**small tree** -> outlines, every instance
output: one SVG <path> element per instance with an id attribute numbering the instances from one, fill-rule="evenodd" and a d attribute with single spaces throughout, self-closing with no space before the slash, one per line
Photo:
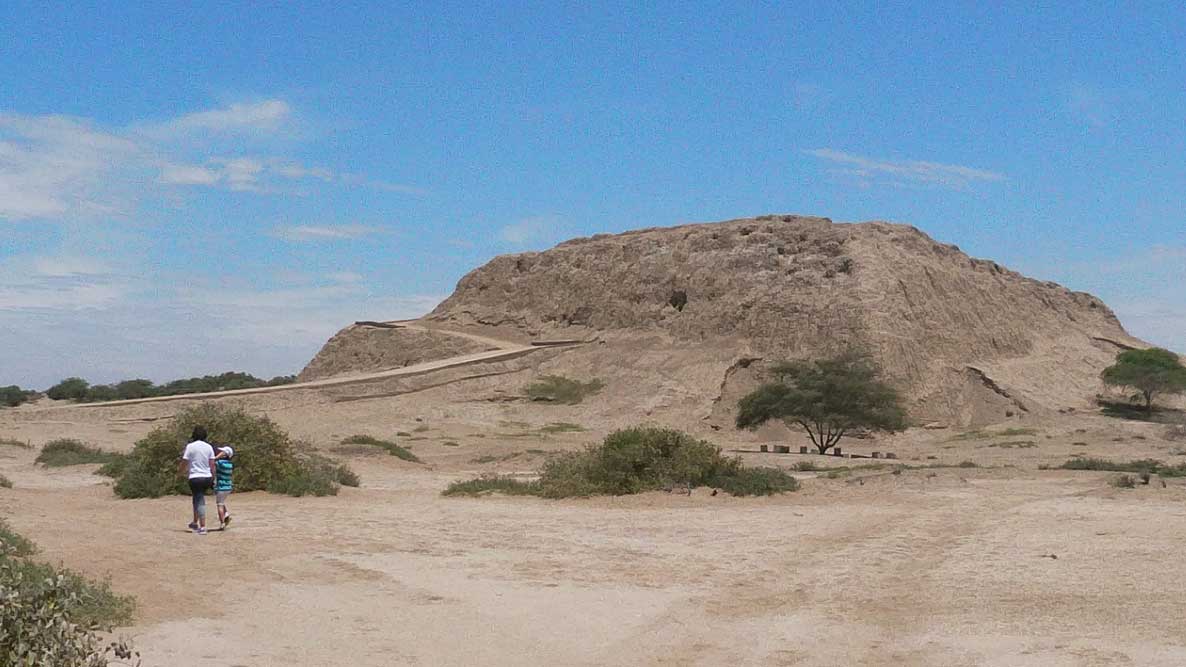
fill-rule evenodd
<path id="1" fill-rule="evenodd" d="M 1175 353 L 1159 348 L 1140 350 L 1126 350 L 1117 355 L 1116 362 L 1102 372 L 1101 377 L 1104 383 L 1110 386 L 1129 387 L 1137 390 L 1144 401 L 1146 411 L 1151 412 L 1154 398 L 1162 394 L 1170 394 L 1186 392 L 1186 370 Z"/>
<path id="2" fill-rule="evenodd" d="M 89 383 L 84 379 L 76 377 L 71 377 L 60 382 L 47 390 L 46 394 L 50 399 L 57 400 L 80 400 L 84 398 L 89 387 Z"/>
<path id="3" fill-rule="evenodd" d="M 740 400 L 736 424 L 738 428 L 753 429 L 770 420 L 779 419 L 788 425 L 797 424 L 804 428 L 818 451 L 823 454 L 839 442 L 842 437 L 854 429 L 894 432 L 904 430 L 906 418 L 899 394 L 893 387 L 879 379 L 879 371 L 867 357 L 852 352 L 824 360 L 786 362 L 775 365 L 772 372 L 777 380 L 763 385 Z"/>

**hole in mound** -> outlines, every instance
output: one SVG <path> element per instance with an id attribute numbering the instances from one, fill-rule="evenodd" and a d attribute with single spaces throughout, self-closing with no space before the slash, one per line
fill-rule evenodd
<path id="1" fill-rule="evenodd" d="M 668 303 L 679 312 L 682 312 L 687 303 L 688 299 L 686 291 L 682 290 L 674 290 L 669 297 Z"/>

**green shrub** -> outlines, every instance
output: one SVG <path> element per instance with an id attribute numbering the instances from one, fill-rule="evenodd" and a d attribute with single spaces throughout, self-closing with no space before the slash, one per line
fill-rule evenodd
<path id="1" fill-rule="evenodd" d="M 13 484 L 7 477 L 0 473 L 0 488 L 9 488 L 9 489 L 13 488 Z"/>
<path id="2" fill-rule="evenodd" d="M 115 595 L 106 583 L 95 583 L 67 570 L 27 560 L 37 549 L 31 542 L 12 531 L 4 521 L 0 519 L 0 665 L 44 665 L 48 667 L 105 667 L 112 659 L 139 661 L 139 656 L 124 642 L 101 643 L 96 631 L 109 631 L 111 627 L 130 623 L 135 603 L 129 598 Z"/>
<path id="3" fill-rule="evenodd" d="M 0 518 L 0 558 L 6 557 L 22 557 L 33 555 L 37 550 L 36 545 L 26 538 L 14 531 L 3 518 Z"/>
<path id="4" fill-rule="evenodd" d="M 108 463 L 116 459 L 119 455 L 101 450 L 73 439 L 58 439 L 45 444 L 34 462 L 49 467 L 59 467 L 98 463 Z"/>
<path id="5" fill-rule="evenodd" d="M 186 481 L 178 472 L 178 460 L 195 426 L 202 425 L 207 429 L 211 443 L 231 444 L 235 450 L 234 484 L 236 491 L 264 490 L 292 495 L 324 495 L 336 493 L 340 480 L 357 478 L 352 472 L 343 475 L 331 460 L 311 453 L 309 445 L 295 442 L 269 418 L 247 414 L 241 410 L 207 403 L 184 410 L 176 415 L 170 424 L 155 430 L 140 440 L 126 459 L 103 470 L 116 478 L 115 493 L 124 498 L 159 497 L 164 495 L 189 493 Z"/>
<path id="6" fill-rule="evenodd" d="M 51 387 L 46 391 L 46 395 L 51 399 L 56 400 L 80 400 L 84 398 L 89 387 L 89 383 L 84 379 L 76 377 L 72 377 L 66 379 Z"/>
<path id="7" fill-rule="evenodd" d="M 820 469 L 813 461 L 801 461 L 793 465 L 793 470 L 802 472 L 817 471 Z"/>
<path id="8" fill-rule="evenodd" d="M 511 477 L 494 475 L 484 475 L 475 479 L 453 482 L 443 491 L 443 495 L 448 496 L 464 495 L 473 496 L 496 492 L 508 495 L 538 495 L 538 483 L 519 480 Z"/>
<path id="9" fill-rule="evenodd" d="M 424 463 L 417 456 L 407 449 L 393 442 L 379 439 L 368 435 L 354 435 L 342 440 L 342 445 L 358 445 L 378 447 L 403 460 L 418 463 Z"/>
<path id="10" fill-rule="evenodd" d="M 0 406 L 15 407 L 27 401 L 31 400 L 38 395 L 37 391 L 25 390 L 15 385 L 10 386 L 0 387 Z"/>
<path id="11" fill-rule="evenodd" d="M 751 468 L 741 468 L 731 475 L 720 477 L 714 485 L 734 496 L 760 496 L 797 491 L 799 487 L 797 480 L 779 468 L 769 467 L 755 467 Z"/>
<path id="12" fill-rule="evenodd" d="M 527 386 L 524 391 L 527 397 L 531 400 L 564 404 L 578 404 L 587 397 L 599 391 L 605 385 L 601 380 L 595 379 L 588 382 L 584 382 L 557 375 L 548 375 L 542 377 L 537 381 Z"/>
<path id="13" fill-rule="evenodd" d="M 298 456 L 300 464 L 289 474 L 272 482 L 268 489 L 272 492 L 296 497 L 308 495 L 317 496 L 337 495 L 342 472 L 337 464 L 330 459 L 318 455 Z"/>
<path id="14" fill-rule="evenodd" d="M 111 459 L 96 470 L 96 474 L 106 476 L 114 479 L 118 479 L 126 474 L 128 467 L 133 463 L 133 459 L 127 454 L 123 454 L 113 453 Z"/>
<path id="15" fill-rule="evenodd" d="M 466 483 L 456 482 L 447 489 L 447 494 L 476 493 L 513 487 L 515 493 L 537 495 L 548 498 L 585 497 L 595 495 L 624 495 L 679 486 L 695 487 L 709 485 L 742 495 L 776 493 L 798 488 L 793 479 L 780 471 L 742 468 L 739 459 L 724 457 L 718 447 L 675 430 L 651 427 L 636 427 L 610 433 L 600 445 L 590 447 L 581 452 L 561 454 L 551 457 L 543 464 L 538 481 L 528 483 L 508 478 L 484 476 Z"/>
<path id="16" fill-rule="evenodd" d="M 1077 457 L 1064 462 L 1059 468 L 1070 470 L 1084 470 L 1158 474 L 1163 477 L 1179 477 L 1186 476 L 1186 464 L 1170 465 L 1154 459 L 1133 460 L 1126 462 L 1111 461 L 1106 459 L 1087 457 Z"/>

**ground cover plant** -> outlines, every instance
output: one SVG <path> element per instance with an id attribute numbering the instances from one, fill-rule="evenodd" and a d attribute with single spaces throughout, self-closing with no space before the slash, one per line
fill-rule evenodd
<path id="1" fill-rule="evenodd" d="M 114 594 L 106 583 L 93 582 L 71 571 L 31 560 L 37 550 L 34 544 L 18 534 L 0 518 L 0 664 L 57 667 L 103 667 L 114 664 L 139 664 L 139 657 L 125 641 L 103 643 L 97 633 L 130 623 L 134 609 L 133 599 Z"/>
<path id="2" fill-rule="evenodd" d="M 160 497 L 164 495 L 189 493 L 185 479 L 178 473 L 178 459 L 194 427 L 200 425 L 206 427 L 211 443 L 233 445 L 235 452 L 235 490 L 239 492 L 261 490 L 292 495 L 335 495 L 341 485 L 357 485 L 357 476 L 345 465 L 316 454 L 308 444 L 295 441 L 268 418 L 213 404 L 204 404 L 179 412 L 170 423 L 153 431 L 136 443 L 126 458 L 117 460 L 99 471 L 115 478 L 114 492 L 122 498 Z"/>
<path id="3" fill-rule="evenodd" d="M 1082 470 L 1156 474 L 1163 477 L 1186 477 L 1186 463 L 1177 465 L 1167 464 L 1155 459 L 1146 459 L 1125 461 L 1112 461 L 1107 459 L 1087 457 L 1076 457 L 1065 462 L 1058 468 L 1069 470 Z"/>
<path id="4" fill-rule="evenodd" d="M 424 462 L 409 450 L 393 442 L 379 439 L 372 436 L 359 434 L 347 437 L 341 441 L 341 445 L 359 445 L 379 448 L 400 459 L 416 463 L 422 463 Z"/>
<path id="5" fill-rule="evenodd" d="M 106 464 L 120 457 L 118 453 L 107 452 L 74 439 L 58 439 L 45 444 L 34 462 L 49 467 L 59 467 L 97 463 Z"/>
<path id="6" fill-rule="evenodd" d="M 4 437 L 0 437 L 0 446 L 5 446 L 25 449 L 29 449 L 33 446 L 29 443 L 11 438 Z"/>
<path id="7" fill-rule="evenodd" d="M 444 495 L 475 495 L 488 492 L 499 492 L 514 495 L 533 495 L 548 498 L 584 497 L 596 495 L 624 495 L 663 489 L 709 486 L 724 490 L 733 495 L 765 495 L 797 490 L 798 485 L 795 479 L 780 469 L 742 467 L 739 459 L 724 456 L 719 447 L 676 430 L 653 427 L 636 427 L 610 433 L 601 444 L 591 446 L 580 452 L 561 453 L 551 457 L 543 464 L 538 479 L 526 480 L 504 476 L 487 475 L 475 479 L 453 483 L 444 491 Z"/>
<path id="8" fill-rule="evenodd" d="M 585 382 L 557 375 L 546 375 L 526 387 L 524 391 L 527 397 L 533 401 L 548 402 L 571 405 L 580 403 L 585 398 L 596 393 L 605 386 L 601 379 L 595 379 Z"/>
<path id="9" fill-rule="evenodd" d="M 13 484 L 7 477 L 0 473 L 0 488 L 13 488 Z"/>

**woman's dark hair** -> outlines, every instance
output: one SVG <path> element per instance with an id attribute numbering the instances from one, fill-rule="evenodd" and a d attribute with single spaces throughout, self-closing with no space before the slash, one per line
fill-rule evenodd
<path id="1" fill-rule="evenodd" d="M 208 436 L 206 429 L 202 426 L 198 425 L 200 426 L 195 426 L 192 432 L 192 440 L 195 441 L 200 440 L 205 441 Z"/>

